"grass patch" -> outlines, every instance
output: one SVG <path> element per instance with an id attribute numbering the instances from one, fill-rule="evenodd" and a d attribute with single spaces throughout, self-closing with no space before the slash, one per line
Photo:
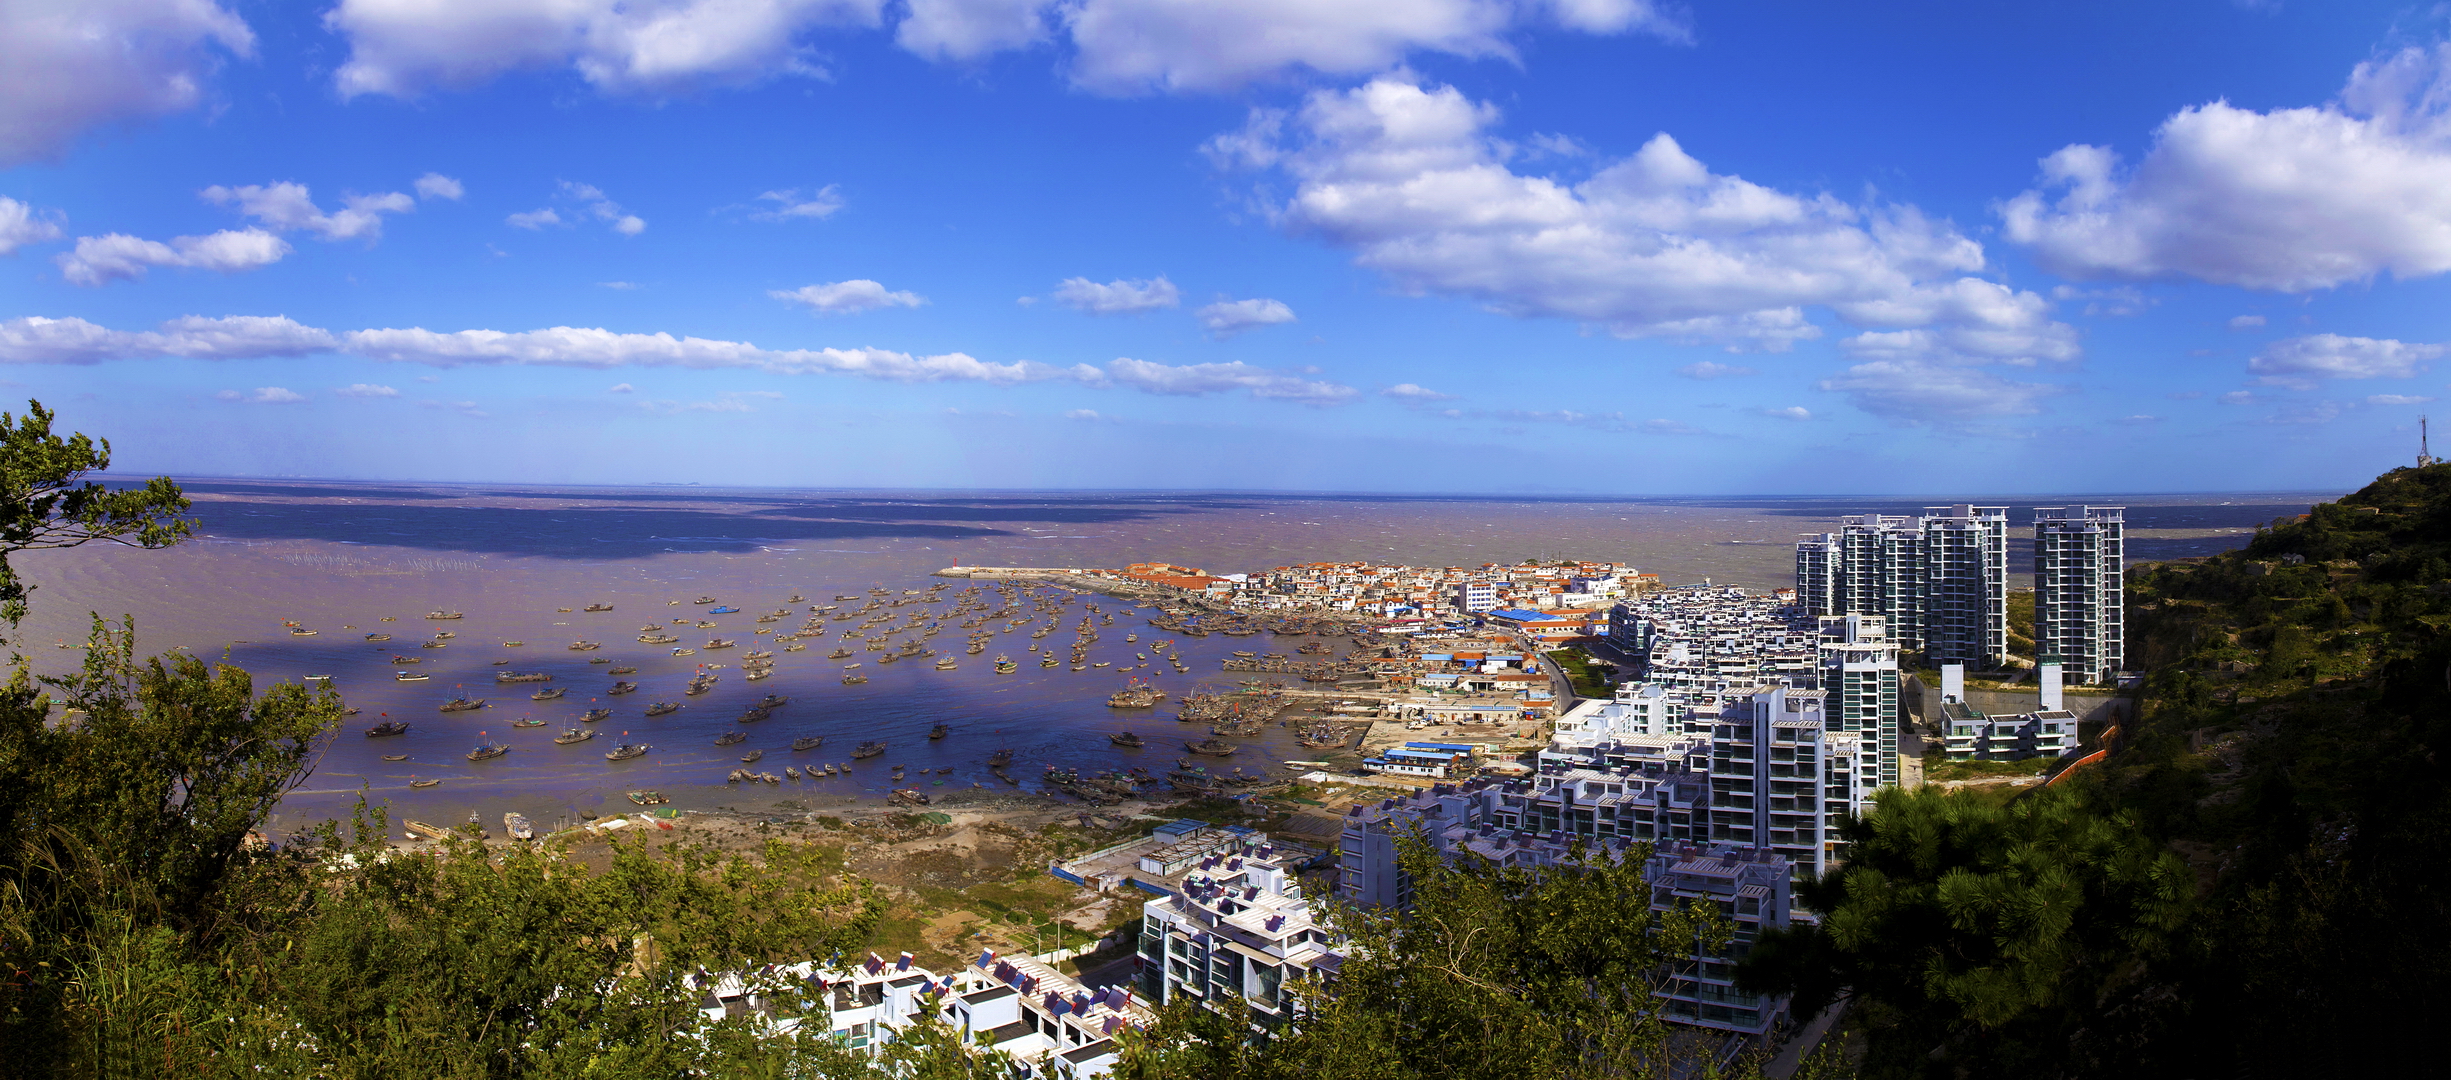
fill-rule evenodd
<path id="1" fill-rule="evenodd" d="M 1927 764 L 1925 776 L 1927 782 L 2027 777 L 2041 774 L 2048 768 L 2051 758 L 2032 758 L 2018 761 L 1952 760 L 1937 761 Z"/>
<path id="2" fill-rule="evenodd" d="M 1568 648 L 1545 653 L 1548 658 L 1557 663 L 1568 676 L 1576 694 L 1585 697 L 1610 697 L 1614 690 L 1602 673 L 1595 669 L 1595 661 L 1581 650 Z"/>

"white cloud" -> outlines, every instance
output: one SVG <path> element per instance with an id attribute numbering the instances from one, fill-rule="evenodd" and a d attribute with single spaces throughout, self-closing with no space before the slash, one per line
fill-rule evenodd
<path id="1" fill-rule="evenodd" d="M 626 236 L 634 236 L 644 231 L 647 225 L 644 219 L 635 215 L 623 215 L 614 220 L 613 226 L 614 230 Z"/>
<path id="2" fill-rule="evenodd" d="M 345 397 L 364 398 L 390 398 L 399 396 L 399 391 L 393 387 L 377 384 L 357 383 L 332 391 L 337 395 Z"/>
<path id="3" fill-rule="evenodd" d="M 1121 357 L 1108 365 L 1103 378 L 1084 378 L 1093 384 L 1108 381 L 1146 392 L 1165 395 L 1196 396 L 1235 390 L 1247 390 L 1253 397 L 1318 405 L 1342 404 L 1359 393 L 1352 387 L 1237 362 L 1173 366 Z"/>
<path id="4" fill-rule="evenodd" d="M 465 187 L 459 180 L 437 173 L 430 172 L 418 178 L 414 183 L 414 188 L 420 198 L 433 199 L 459 200 L 465 195 Z"/>
<path id="5" fill-rule="evenodd" d="M 216 319 L 190 315 L 165 322 L 157 331 L 131 332 L 111 330 L 77 318 L 55 319 L 33 316 L 0 321 L 0 363 L 92 364 L 110 360 L 163 358 L 214 359 L 248 359 L 303 356 L 335 350 L 339 341 L 327 331 L 299 324 L 285 317 L 237 316 Z"/>
<path id="6" fill-rule="evenodd" d="M 2232 330 L 2245 330 L 2262 328 L 2267 325 L 2266 316 L 2251 314 L 2232 317 L 2227 323 L 2228 328 Z"/>
<path id="7" fill-rule="evenodd" d="M 770 290 L 768 296 L 804 305 L 816 314 L 849 314 L 889 307 L 917 307 L 926 303 L 925 299 L 910 291 L 890 291 L 872 279 L 853 279 L 835 283 L 807 285 L 795 290 Z"/>
<path id="8" fill-rule="evenodd" d="M 75 4 L 19 1 L 0 9 L 0 14 L 0 137 L 0 167 L 59 156 L 78 135 L 98 127 L 185 111 L 203 101 L 207 79 L 226 54 L 251 58 L 256 39 L 242 19 L 211 0 L 81 0 Z"/>
<path id="9" fill-rule="evenodd" d="M 1839 375 L 1817 382 L 1818 389 L 1844 394 L 1857 408 L 1875 415 L 1916 422 L 1954 424 L 1971 420 L 2037 413 L 2045 399 L 2066 392 L 2066 387 L 2010 380 L 1982 368 L 1945 363 L 1912 356 L 1897 356 L 1853 365 Z"/>
<path id="10" fill-rule="evenodd" d="M 915 54 L 937 61 L 969 61 L 994 53 L 1036 45 L 1049 37 L 1047 0 L 908 0 L 908 14 L 895 29 L 896 43 Z"/>
<path id="11" fill-rule="evenodd" d="M 590 217 L 608 222 L 615 231 L 627 236 L 636 236 L 648 226 L 644 219 L 625 213 L 620 205 L 606 197 L 602 191 L 592 185 L 563 181 L 558 187 L 556 196 L 577 206 L 572 215 L 566 218 L 551 206 L 508 215 L 505 222 L 513 227 L 534 231 L 544 227 L 578 223 Z"/>
<path id="12" fill-rule="evenodd" d="M 784 189 L 765 192 L 757 197 L 758 201 L 773 204 L 770 208 L 758 210 L 749 215 L 753 220 L 768 221 L 785 221 L 805 219 L 825 219 L 843 208 L 846 204 L 839 192 L 839 185 L 828 185 L 803 197 L 797 189 Z"/>
<path id="13" fill-rule="evenodd" d="M 258 387 L 248 400 L 257 403 L 292 403 L 306 400 L 305 395 L 281 387 Z"/>
<path id="14" fill-rule="evenodd" d="M 608 388 L 607 393 L 625 394 L 634 392 L 634 388 L 631 383 L 623 382 Z"/>
<path id="15" fill-rule="evenodd" d="M 1812 413 L 1806 408 L 1799 406 L 1765 408 L 1761 410 L 1762 415 L 1773 418 L 1797 421 L 1807 421 L 1813 418 Z"/>
<path id="16" fill-rule="evenodd" d="M 2139 425 L 2159 423 L 2162 418 L 2147 414 L 2134 414 L 2122 418 L 2117 422 L 2128 425 Z"/>
<path id="17" fill-rule="evenodd" d="M 2054 272 L 2075 277 L 2149 278 L 2181 276 L 2257 289 L 2303 292 L 2390 273 L 2403 280 L 2451 271 L 2451 64 L 2451 42 L 2428 49 L 2412 48 L 2356 66 L 2338 100 L 2319 106 L 2256 112 L 2218 101 L 2181 110 L 2163 122 L 2143 160 L 2127 171 L 2108 147 L 2071 144 L 2042 160 L 2043 183 L 2002 205 L 2009 239 L 2033 247 L 2037 261 Z"/>
<path id="18" fill-rule="evenodd" d="M 1208 334 L 1218 340 L 1225 340 L 1252 329 L 1296 321 L 1296 317 L 1288 305 L 1273 299 L 1256 298 L 1234 301 L 1222 301 L 1201 307 L 1195 314 Z"/>
<path id="19" fill-rule="evenodd" d="M 448 402 L 437 400 L 422 400 L 415 403 L 420 407 L 429 409 L 453 411 L 467 417 L 481 419 L 489 418 L 489 414 L 483 411 L 475 401 Z"/>
<path id="20" fill-rule="evenodd" d="M 2365 400 L 2366 404 L 2374 406 L 2403 406 L 2424 404 L 2434 402 L 2434 397 L 2425 396 L 2388 394 L 2369 395 Z"/>
<path id="21" fill-rule="evenodd" d="M 599 287 L 620 291 L 632 291 L 641 287 L 636 283 L 625 281 L 607 281 L 598 283 Z"/>
<path id="22" fill-rule="evenodd" d="M 2248 369 L 2260 376 L 2258 383 L 2309 389 L 2320 379 L 2408 378 L 2425 371 L 2425 362 L 2444 355 L 2446 346 L 2330 334 L 2318 334 L 2275 341 L 2248 362 Z"/>
<path id="23" fill-rule="evenodd" d="M 1359 75 L 1386 70 L 1416 52 L 1514 59 L 1507 34 L 1550 19 L 1573 30 L 1604 35 L 1640 30 L 1673 40 L 1685 40 L 1684 28 L 1647 0 L 1562 0 L 1552 3 L 1514 3 L 1503 0 L 1082 0 L 1058 7 L 1075 48 L 1071 74 L 1078 85 L 1109 92 L 1225 90 L 1284 73 L 1306 69 L 1329 75 Z"/>
<path id="24" fill-rule="evenodd" d="M 167 244 L 122 234 L 78 238 L 74 250 L 54 257 L 67 281 L 84 286 L 100 286 L 114 280 L 142 278 L 150 266 L 191 268 L 230 273 L 252 270 L 278 261 L 293 250 L 288 243 L 270 232 L 253 228 L 200 236 L 176 237 Z"/>
<path id="25" fill-rule="evenodd" d="M 2229 405 L 2244 405 L 2253 403 L 2258 400 L 2257 396 L 2249 391 L 2242 390 L 2228 392 L 2218 396 L 2217 401 L 2222 404 Z"/>
<path id="26" fill-rule="evenodd" d="M 1066 411 L 1063 415 L 1065 419 L 1079 421 L 1098 421 L 1102 415 L 1095 410 L 1087 409 L 1074 409 Z"/>
<path id="27" fill-rule="evenodd" d="M 1178 307 L 1180 298 L 1180 290 L 1163 276 L 1151 280 L 1131 279 L 1099 284 L 1080 277 L 1069 278 L 1060 283 L 1052 295 L 1057 301 L 1095 315 L 1124 314 Z"/>
<path id="28" fill-rule="evenodd" d="M 1678 374 L 1695 380 L 1712 380 L 1721 378 L 1750 376 L 1757 373 L 1754 368 L 1719 363 L 1711 361 L 1700 361 L 1676 369 Z"/>
<path id="29" fill-rule="evenodd" d="M 537 230 L 549 225 L 559 225 L 563 223 L 559 214 L 550 207 L 527 212 L 517 212 L 507 216 L 506 223 L 513 227 L 530 230 Z"/>
<path id="30" fill-rule="evenodd" d="M 2061 284 L 2052 290 L 2052 298 L 2063 301 L 2083 301 L 2083 315 L 2135 316 L 2154 306 L 2156 302 L 2134 286 L 2087 289 Z"/>
<path id="31" fill-rule="evenodd" d="M 1380 396 L 1411 402 L 1422 402 L 1448 400 L 1453 400 L 1456 395 L 1433 391 L 1413 383 L 1401 383 L 1384 389 L 1379 392 Z"/>
<path id="32" fill-rule="evenodd" d="M 336 351 L 370 359 L 447 368 L 463 366 L 539 366 L 605 370 L 634 367 L 756 371 L 781 375 L 829 374 L 907 383 L 978 382 L 1000 385 L 1054 382 L 1192 396 L 1241 390 L 1259 399 L 1336 405 L 1360 394 L 1355 388 L 1319 378 L 1312 371 L 1283 371 L 1240 363 L 1175 366 L 1121 357 L 1102 368 L 1084 363 L 1063 367 L 1032 361 L 993 363 L 955 352 L 925 357 L 877 348 L 766 350 L 745 342 L 567 327 L 514 333 L 486 330 L 372 329 L 335 333 L 276 317 L 189 318 L 167 321 L 159 331 L 116 332 L 79 319 L 22 318 L 0 322 L 0 363 L 90 364 L 108 360 L 171 357 L 214 359 L 289 357 Z M 742 391 L 735 396 L 781 396 L 770 391 Z M 630 392 L 626 382 L 611 392 Z"/>
<path id="33" fill-rule="evenodd" d="M 57 223 L 39 216 L 30 205 L 0 195 L 0 255 L 6 255 L 25 245 L 56 240 L 64 234 Z"/>
<path id="34" fill-rule="evenodd" d="M 414 209 L 414 201 L 406 194 L 395 192 L 372 195 L 344 195 L 344 209 L 327 216 L 313 204 L 308 187 L 292 182 L 280 182 L 267 185 L 251 185 L 234 188 L 216 185 L 203 190 L 200 197 L 218 205 L 235 205 L 242 215 L 254 218 L 274 232 L 310 231 L 329 241 L 359 238 L 377 239 L 381 230 L 381 213 L 404 213 Z"/>
<path id="35" fill-rule="evenodd" d="M 1711 171 L 1664 133 L 1575 185 L 1510 169 L 1511 144 L 1493 134 L 1499 111 L 1447 87 L 1426 87 L 1399 73 L 1350 90 L 1317 92 L 1292 116 L 1258 110 L 1243 130 L 1212 140 L 1207 148 L 1221 162 L 1283 171 L 1295 189 L 1275 210 L 1283 226 L 1342 247 L 1410 292 L 1464 297 L 1511 316 L 1562 318 L 1597 324 L 1621 336 L 1721 342 L 1776 351 L 1822 334 L 1803 309 L 1819 305 L 1860 326 L 1932 329 L 1934 345 L 1991 361 L 2073 358 L 2074 331 L 2051 320 L 2046 299 L 1970 276 L 1986 266 L 1980 244 L 1910 207 L 1850 204 L 1827 195 L 1793 195 Z"/>
<path id="36" fill-rule="evenodd" d="M 809 57 L 804 39 L 814 31 L 834 27 L 875 27 L 881 24 L 882 0 L 678 0 L 634 4 L 611 0 L 343 0 L 325 15 L 325 25 L 348 40 L 351 55 L 335 74 L 342 95 L 378 94 L 407 97 L 435 87 L 468 87 L 515 70 L 567 69 L 607 92 L 670 92 L 708 84 L 742 84 L 781 75 L 821 76 L 824 72 Z"/>

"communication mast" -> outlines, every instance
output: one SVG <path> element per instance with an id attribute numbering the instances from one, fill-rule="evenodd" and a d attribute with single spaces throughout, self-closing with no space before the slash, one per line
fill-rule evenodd
<path id="1" fill-rule="evenodd" d="M 2438 459 L 2430 454 L 2430 448 L 2428 443 L 2427 418 L 2421 415 L 2420 422 L 2420 433 L 2421 439 L 2420 452 L 2417 458 L 2417 465 L 2421 468 L 2441 463 Z"/>

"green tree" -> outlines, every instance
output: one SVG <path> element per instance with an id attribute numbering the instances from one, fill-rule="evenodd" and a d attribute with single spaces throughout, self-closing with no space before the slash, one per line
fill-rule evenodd
<path id="1" fill-rule="evenodd" d="M 2075 792 L 2042 790 L 2005 806 L 1928 789 L 1882 791 L 1871 813 L 1844 826 L 1848 862 L 1799 891 L 1801 903 L 1825 914 L 1820 924 L 1769 933 L 1739 968 L 1739 984 L 1764 993 L 1793 993 L 1797 1015 L 1811 1015 L 1843 994 L 1870 1015 L 1871 1069 L 1877 1074 L 2018 1076 L 2091 1072 L 2117 1053 L 2115 1026 L 2101 1019 L 2111 1005 L 2146 992 L 2150 965 L 2165 955 L 2191 906 L 2194 886 L 2185 865 L 2139 829 L 2133 815 L 2094 813 Z"/>
<path id="2" fill-rule="evenodd" d="M 110 444 L 78 432 L 64 438 L 53 433 L 54 414 L 37 401 L 31 401 L 23 418 L 0 411 L 0 617 L 13 627 L 24 619 L 31 588 L 11 568 L 7 556 L 21 550 L 74 547 L 97 539 L 153 549 L 173 545 L 193 534 L 193 521 L 180 516 L 190 509 L 191 503 L 168 477 L 155 477 L 140 488 L 114 488 L 86 478 L 90 474 L 109 470 Z"/>

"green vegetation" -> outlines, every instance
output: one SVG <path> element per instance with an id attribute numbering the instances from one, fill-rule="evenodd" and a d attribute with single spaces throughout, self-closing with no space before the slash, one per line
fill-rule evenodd
<path id="1" fill-rule="evenodd" d="M 2006 597 L 2007 647 L 2011 654 L 2031 659 L 2035 657 L 2035 615 L 2036 593 L 2030 588 L 2010 591 Z"/>
<path id="2" fill-rule="evenodd" d="M 1567 674 L 1577 695 L 1589 698 L 1602 698 L 1612 696 L 1614 690 L 1605 666 L 1601 665 L 1581 650 L 1569 648 L 1551 651 L 1545 654 Z"/>
<path id="3" fill-rule="evenodd" d="M 2050 763 L 2049 759 L 2034 759 L 2018 761 L 1969 760 L 1953 760 L 1937 756 L 1926 756 L 1925 781 L 1931 782 L 2028 777 L 2042 774 Z"/>
<path id="4" fill-rule="evenodd" d="M 2108 762 L 2047 791 L 2028 789 L 2009 802 L 1934 793 L 1889 796 L 1851 832 L 1853 862 L 1810 890 L 1828 920 L 1764 944 L 1743 972 L 1756 987 L 1796 990 L 1806 1002 L 1852 992 L 1868 1076 L 2315 1075 L 2424 1073 L 2434 1054 L 2423 1020 L 2443 1005 L 2451 944 L 2438 929 L 2451 914 L 2451 708 L 2451 466 L 2394 470 L 2360 492 L 2261 530 L 2243 552 L 2134 570 L 2129 579 L 2130 658 L 2149 673 L 2141 710 Z"/>

